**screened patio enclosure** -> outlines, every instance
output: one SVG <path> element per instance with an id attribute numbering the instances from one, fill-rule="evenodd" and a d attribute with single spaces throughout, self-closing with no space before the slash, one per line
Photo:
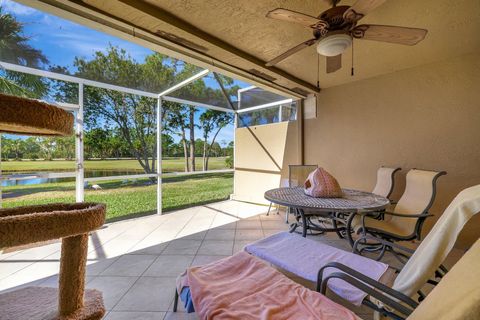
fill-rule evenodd
<path id="1" fill-rule="evenodd" d="M 234 114 L 234 128 L 260 124 L 257 119 L 268 119 L 260 121 L 265 123 L 295 120 L 295 103 L 293 99 L 284 97 L 253 86 L 242 88 L 235 94 L 228 93 L 219 75 L 213 73 L 208 70 L 194 67 L 192 73 L 168 87 L 162 86 L 156 86 L 162 90 L 158 92 L 150 92 L 136 88 L 121 86 L 113 82 L 109 83 L 52 71 L 28 67 L 8 62 L 0 62 L 0 68 L 4 71 L 21 73 L 72 85 L 75 92 L 74 98 L 64 99 L 49 96 L 43 99 L 75 114 L 75 167 L 64 172 L 44 172 L 23 174 L 13 173 L 2 174 L 0 161 L 0 206 L 2 200 L 1 183 L 5 181 L 19 181 L 32 179 L 75 178 L 75 201 L 80 202 L 85 200 L 85 184 L 103 181 L 130 179 L 156 179 L 156 193 L 157 213 L 162 213 L 162 135 L 158 134 L 162 129 L 162 117 L 165 103 L 173 103 L 187 106 L 204 108 Z M 87 98 L 84 91 L 89 87 L 99 88 L 127 95 L 133 95 L 155 100 L 156 104 L 155 113 L 156 138 L 152 164 L 153 173 L 90 177 L 85 177 L 84 150 L 84 134 L 85 102 Z M 195 84 L 201 81 L 206 81 L 211 89 L 208 96 L 204 95 L 200 97 L 195 95 Z M 192 172 L 175 172 L 174 175 L 193 175 L 206 173 L 208 171 L 196 171 Z M 234 169 L 221 169 L 219 170 L 209 170 L 208 173 L 234 172 Z M 270 118 L 263 115 L 266 110 L 271 114 L 273 109 L 275 116 Z"/>

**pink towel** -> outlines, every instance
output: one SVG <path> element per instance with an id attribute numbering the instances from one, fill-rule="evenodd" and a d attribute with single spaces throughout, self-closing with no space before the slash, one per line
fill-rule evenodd
<path id="1" fill-rule="evenodd" d="M 292 281 L 260 260 L 243 251 L 232 256 L 201 267 L 193 267 L 187 270 L 188 284 L 190 288 L 195 309 L 201 319 L 229 320 L 234 319 L 251 320 L 264 319 L 277 319 L 304 320 L 308 319 L 335 320 L 358 320 L 354 313 L 344 307 L 337 304 L 319 293 L 310 290 Z"/>

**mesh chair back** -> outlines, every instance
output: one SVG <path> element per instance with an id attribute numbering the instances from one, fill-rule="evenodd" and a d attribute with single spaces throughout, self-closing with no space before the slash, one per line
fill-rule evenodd
<path id="1" fill-rule="evenodd" d="M 394 186 L 394 174 L 400 170 L 400 168 L 380 167 L 377 172 L 377 179 L 376 184 L 372 192 L 373 193 L 384 197 L 389 198 L 393 190 Z"/>
<path id="2" fill-rule="evenodd" d="M 289 187 L 293 187 L 302 186 L 311 172 L 318 168 L 318 165 L 289 165 Z"/>
<path id="3" fill-rule="evenodd" d="M 480 213 L 480 184 L 466 189 L 459 193 L 446 209 L 429 233 L 421 243 L 407 262 L 395 280 L 393 288 L 407 295 L 411 296 L 417 292 L 428 280 L 433 275 L 435 271 L 445 259 L 453 247 L 460 233 L 465 225 L 475 214 Z"/>
<path id="4" fill-rule="evenodd" d="M 446 172 L 441 172 L 413 169 L 408 172 L 406 179 L 406 186 L 405 191 L 393 210 L 394 213 L 418 215 L 417 214 L 427 213 L 431 207 L 435 198 L 436 192 L 436 182 L 439 176 L 446 174 Z M 409 235 L 418 233 L 421 226 L 418 225 L 419 221 L 423 222 L 423 220 L 410 218 L 392 217 L 392 219 L 388 222 L 398 229 L 402 231 L 402 234 L 407 234 Z"/>
<path id="5" fill-rule="evenodd" d="M 480 240 L 477 240 L 473 246 L 468 251 L 453 267 L 426 298 L 414 311 L 406 320 L 433 320 L 442 319 L 459 320 L 478 319 L 480 314 L 480 286 L 477 285 L 480 283 Z"/>

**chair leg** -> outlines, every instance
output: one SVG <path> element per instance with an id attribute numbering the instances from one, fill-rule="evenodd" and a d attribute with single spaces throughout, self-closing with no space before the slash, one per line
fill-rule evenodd
<path id="1" fill-rule="evenodd" d="M 417 293 L 419 296 L 417 300 L 419 301 L 417 302 L 422 302 L 426 297 L 426 295 L 420 290 L 418 291 L 417 292 Z"/>
<path id="2" fill-rule="evenodd" d="M 307 234 L 307 230 L 308 226 L 307 224 L 307 220 L 304 213 L 302 211 L 301 216 L 303 228 L 302 233 L 302 237 L 306 238 Z"/>
<path id="3" fill-rule="evenodd" d="M 269 216 L 270 211 L 272 206 L 272 202 L 271 201 L 266 215 Z"/>
<path id="4" fill-rule="evenodd" d="M 173 308 L 173 312 L 177 312 L 178 300 L 179 296 L 176 288 L 175 291 L 175 295 Z"/>
<path id="5" fill-rule="evenodd" d="M 383 257 L 387 249 L 387 246 L 383 245 L 380 253 L 376 259 L 374 260 L 379 261 L 383 258 Z"/>
<path id="6" fill-rule="evenodd" d="M 285 219 L 285 223 L 287 224 L 289 223 L 288 219 L 290 212 L 290 207 L 288 207 L 286 208 Z"/>
<path id="7" fill-rule="evenodd" d="M 389 246 L 388 249 L 388 250 L 392 252 L 393 256 L 401 263 L 404 265 L 406 264 L 409 258 L 409 257 L 400 252 L 393 250 L 395 249 Z"/>

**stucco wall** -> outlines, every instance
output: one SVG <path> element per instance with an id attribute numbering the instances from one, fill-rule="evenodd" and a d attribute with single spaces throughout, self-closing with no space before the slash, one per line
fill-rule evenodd
<path id="1" fill-rule="evenodd" d="M 250 202 L 268 204 L 264 198 L 263 195 L 266 190 L 280 186 L 287 179 L 288 173 L 288 164 L 300 164 L 300 154 L 298 146 L 298 125 L 297 121 L 292 121 L 258 126 L 254 126 L 247 128 L 239 128 L 235 130 L 235 178 L 233 199 Z"/>
<path id="2" fill-rule="evenodd" d="M 397 200 L 403 191 L 405 173 L 412 167 L 447 171 L 449 175 L 439 178 L 437 199 L 431 212 L 438 215 L 427 223 L 427 230 L 458 192 L 466 187 L 480 183 L 480 53 L 475 53 L 440 62 L 401 71 L 382 76 L 322 90 L 318 97 L 318 119 L 305 120 L 305 162 L 317 163 L 332 173 L 339 181 L 342 186 L 371 190 L 375 183 L 375 172 L 380 165 L 403 167 L 394 195 Z M 476 217 L 469 224 L 460 239 L 458 246 L 466 247 L 480 236 L 480 217 Z"/>

